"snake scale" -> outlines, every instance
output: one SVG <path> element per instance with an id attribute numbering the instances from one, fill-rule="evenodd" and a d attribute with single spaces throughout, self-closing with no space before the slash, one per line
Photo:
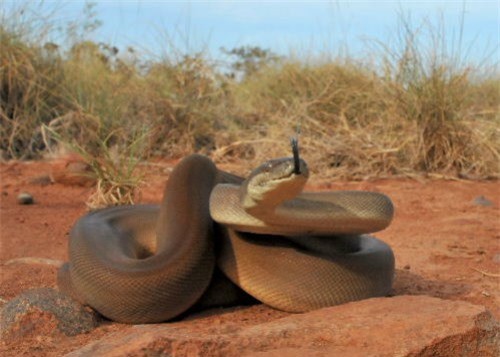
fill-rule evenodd
<path id="1" fill-rule="evenodd" d="M 313 193 L 301 192 L 308 177 L 307 165 L 298 155 L 298 149 L 294 146 L 294 157 L 268 161 L 253 171 L 246 180 L 217 169 L 209 158 L 196 154 L 186 157 L 174 168 L 165 187 L 161 205 L 139 205 L 112 207 L 92 212 L 79 219 L 70 232 L 69 261 L 58 271 L 59 288 L 81 302 L 90 306 L 111 320 L 127 323 L 148 323 L 165 321 L 174 318 L 194 305 L 207 290 L 217 265 L 230 280 L 253 297 L 274 308 L 292 312 L 301 312 L 355 300 L 387 295 L 391 289 L 394 272 L 394 254 L 387 244 L 366 234 L 381 230 L 388 226 L 393 216 L 393 205 L 388 197 L 380 193 L 357 191 L 344 191 Z"/>

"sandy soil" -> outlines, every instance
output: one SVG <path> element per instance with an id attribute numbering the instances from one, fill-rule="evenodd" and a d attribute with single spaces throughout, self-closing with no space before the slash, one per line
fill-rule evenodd
<path id="1" fill-rule="evenodd" d="M 393 294 L 426 295 L 454 300 L 462 300 L 487 307 L 498 319 L 500 315 L 500 209 L 500 187 L 497 181 L 478 182 L 462 181 L 392 179 L 375 181 L 322 184 L 310 187 L 317 189 L 358 189 L 384 192 L 392 198 L 396 208 L 395 218 L 390 228 L 376 235 L 391 245 L 395 251 L 397 272 Z M 5 264 L 11 260 L 23 257 L 37 257 L 66 261 L 68 232 L 76 219 L 86 212 L 85 201 L 91 193 L 91 188 L 76 185 L 59 174 L 66 165 L 60 161 L 55 163 L 46 162 L 24 163 L 13 162 L 0 164 L 1 183 L 0 192 L 1 201 L 0 214 L 1 239 L 0 260 L 0 306 L 20 293 L 31 288 L 56 286 L 56 267 L 45 264 Z M 59 334 L 34 335 L 14 343 L 0 342 L 0 354 L 7 356 L 28 355 L 61 355 L 118 330 L 128 329 L 129 326 L 107 322 L 90 333 L 70 338 Z M 141 189 L 141 202 L 158 202 L 162 194 L 162 187 L 169 170 L 168 165 L 147 166 L 147 183 Z M 279 318 L 287 314 L 260 305 L 242 309 L 236 318 L 243 324 L 250 324 Z M 188 320 L 197 320 L 197 324 L 219 324 L 227 313 L 234 319 L 233 309 L 218 309 L 189 316 Z M 30 192 L 36 201 L 34 205 L 21 205 L 16 202 L 19 192 Z M 48 177 L 52 174 L 58 178 L 56 183 L 49 183 Z"/>

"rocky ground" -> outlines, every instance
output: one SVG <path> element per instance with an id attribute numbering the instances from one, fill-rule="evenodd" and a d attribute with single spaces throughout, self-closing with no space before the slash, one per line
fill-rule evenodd
<path id="1" fill-rule="evenodd" d="M 124 356 L 334 356 L 495 356 L 500 354 L 500 330 L 498 322 L 500 315 L 500 187 L 497 181 L 462 181 L 391 179 L 363 182 L 321 183 L 313 181 L 310 190 L 355 189 L 379 191 L 390 195 L 396 207 L 395 219 L 390 227 L 376 235 L 393 247 L 396 258 L 396 276 L 392 296 L 356 302 L 302 314 L 286 314 L 261 305 L 215 309 L 189 314 L 177 321 L 163 324 L 133 326 L 104 322 L 90 332 L 68 337 L 59 330 L 53 315 L 34 311 L 22 321 L 22 326 L 2 335 L 0 350 L 1 356 Z M 55 260 L 66 260 L 68 232 L 77 218 L 86 212 L 85 202 L 92 190 L 79 178 L 71 176 L 71 171 L 80 167 L 67 158 L 49 162 L 17 163 L 0 163 L 1 185 L 0 307 L 29 288 L 56 287 L 56 266 L 51 264 Z M 147 183 L 141 189 L 141 202 L 159 202 L 170 164 L 146 165 Z M 17 198 L 21 192 L 29 192 L 35 200 L 32 205 L 20 205 Z"/>

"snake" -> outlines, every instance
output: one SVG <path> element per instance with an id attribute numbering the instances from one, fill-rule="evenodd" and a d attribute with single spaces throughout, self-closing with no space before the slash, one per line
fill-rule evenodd
<path id="1" fill-rule="evenodd" d="M 309 176 L 307 164 L 298 154 L 296 141 L 292 146 L 294 156 L 269 160 L 255 169 L 245 179 L 218 169 L 211 159 L 199 154 L 192 154 L 184 158 L 174 167 L 165 186 L 160 205 L 149 204 L 117 206 L 91 212 L 78 219 L 69 234 L 69 261 L 58 270 L 58 287 L 62 291 L 111 320 L 130 324 L 163 322 L 177 317 L 195 305 L 214 284 L 215 271 L 220 270 L 228 280 L 257 300 L 274 308 L 289 312 L 303 312 L 363 299 L 388 295 L 392 287 L 395 261 L 393 251 L 389 245 L 369 234 L 385 229 L 391 222 L 394 212 L 392 201 L 384 193 L 363 191 L 304 192 L 303 188 Z"/>

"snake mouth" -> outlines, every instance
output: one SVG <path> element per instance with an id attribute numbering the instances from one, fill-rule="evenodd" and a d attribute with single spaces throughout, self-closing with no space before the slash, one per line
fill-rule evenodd
<path id="1" fill-rule="evenodd" d="M 293 173 L 297 175 L 299 175 L 301 174 L 300 167 L 300 159 L 299 154 L 298 139 L 296 138 L 291 138 L 292 154 L 293 152 L 294 168 Z"/>

